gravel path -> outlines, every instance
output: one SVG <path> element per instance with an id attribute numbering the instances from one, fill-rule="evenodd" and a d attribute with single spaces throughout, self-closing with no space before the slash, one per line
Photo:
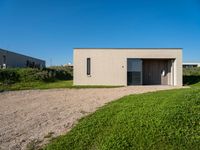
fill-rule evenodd
<path id="1" fill-rule="evenodd" d="M 102 106 L 106 103 L 119 98 L 126 95 L 161 90 L 176 88 L 177 87 L 161 86 L 129 86 L 131 87 L 113 88 L 91 89 L 63 89 L 41 90 L 16 91 L 6 92 L 0 93 L 0 150 L 20 150 L 26 149 L 26 145 L 32 141 L 33 142 L 34 140 L 43 141 L 39 144 L 44 144 L 51 135 L 54 137 L 65 133 L 70 130 L 73 125 L 77 122 L 77 120 L 89 113 L 94 112 L 98 107 Z"/>

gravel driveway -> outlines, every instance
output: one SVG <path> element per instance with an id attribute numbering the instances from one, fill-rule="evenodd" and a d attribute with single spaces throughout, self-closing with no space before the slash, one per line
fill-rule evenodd
<path id="1" fill-rule="evenodd" d="M 162 86 L 129 86 L 131 87 L 92 89 L 63 89 L 41 90 L 16 91 L 6 92 L 0 93 L 0 150 L 17 149 L 26 149 L 26 145 L 35 139 L 40 140 L 42 144 L 50 138 L 52 133 L 53 137 L 63 134 L 70 130 L 73 125 L 77 122 L 77 120 L 89 113 L 94 112 L 98 107 L 102 106 L 106 103 L 119 98 L 126 95 L 133 94 L 141 93 L 160 90 L 171 89 L 176 87 Z"/>

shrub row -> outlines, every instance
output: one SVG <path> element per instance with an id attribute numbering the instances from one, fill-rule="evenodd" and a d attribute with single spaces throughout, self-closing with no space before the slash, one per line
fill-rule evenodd
<path id="1" fill-rule="evenodd" d="M 58 80 L 70 80 L 73 78 L 72 74 L 72 70 L 69 69 L 65 67 L 57 69 L 55 68 L 46 68 L 42 69 L 30 68 L 18 68 L 0 69 L 0 82 L 4 84 L 10 84 L 18 82 L 24 82 L 39 81 L 43 81 L 48 82 Z"/>
<path id="2" fill-rule="evenodd" d="M 188 76 L 183 76 L 183 84 L 186 85 L 190 85 L 200 82 L 200 76 L 195 76 L 192 75 Z"/>
<path id="3" fill-rule="evenodd" d="M 183 71 L 183 84 L 185 85 L 189 85 L 194 84 L 200 82 L 200 67 L 196 67 L 194 68 L 184 68 Z"/>
<path id="4" fill-rule="evenodd" d="M 55 78 L 58 79 L 68 80 L 72 80 L 73 78 L 73 69 L 69 67 L 59 66 L 52 66 L 54 67 L 49 67 L 48 70 L 53 72 L 57 72 L 55 74 Z"/>
<path id="5" fill-rule="evenodd" d="M 183 68 L 183 75 L 186 76 L 200 76 L 200 67 L 196 67 L 192 68 Z"/>
<path id="6" fill-rule="evenodd" d="M 41 69 L 31 68 L 14 68 L 4 69 L 0 69 L 0 82 L 6 84 L 10 84 L 18 82 L 22 82 L 39 81 L 43 81 L 48 82 L 58 80 L 69 80 L 73 79 L 73 69 L 68 67 L 59 66 L 55 66 L 53 67 Z M 184 68 L 183 71 L 183 83 L 186 85 L 194 84 L 200 82 L 200 67 L 196 68 Z"/>
<path id="7" fill-rule="evenodd" d="M 8 69 L 0 69 L 0 82 L 3 83 L 11 84 L 19 81 L 20 76 L 19 75 L 16 71 L 17 70 L 11 69 L 6 70 Z"/>

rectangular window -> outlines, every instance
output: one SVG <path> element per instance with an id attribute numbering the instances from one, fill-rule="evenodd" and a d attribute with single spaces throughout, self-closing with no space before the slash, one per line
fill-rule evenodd
<path id="1" fill-rule="evenodd" d="M 87 75 L 91 75 L 91 58 L 87 58 Z"/>

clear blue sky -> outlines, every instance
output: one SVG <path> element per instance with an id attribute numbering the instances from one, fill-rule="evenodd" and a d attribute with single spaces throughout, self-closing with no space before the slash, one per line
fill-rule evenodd
<path id="1" fill-rule="evenodd" d="M 52 64 L 55 65 L 65 64 L 68 62 L 72 62 L 72 53 L 74 47 L 92 47 L 103 48 L 101 47 L 112 48 L 116 47 L 119 48 L 125 47 L 129 48 L 150 48 L 154 47 L 158 48 L 162 47 L 167 48 L 173 47 L 184 48 L 184 61 L 200 61 L 200 0 L 0 0 L 0 48 L 3 48 L 35 57 L 46 59 L 48 66 L 52 58 Z"/>

